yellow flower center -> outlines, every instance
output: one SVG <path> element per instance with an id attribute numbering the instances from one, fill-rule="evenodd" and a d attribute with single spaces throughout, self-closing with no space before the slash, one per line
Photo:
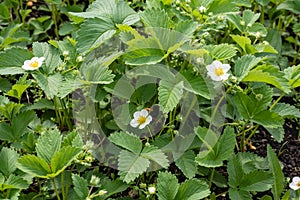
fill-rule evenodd
<path id="1" fill-rule="evenodd" d="M 30 63 L 30 66 L 33 68 L 37 68 L 39 64 L 38 61 L 34 61 Z"/>
<path id="2" fill-rule="evenodd" d="M 137 120 L 138 124 L 140 125 L 146 122 L 146 117 L 144 116 L 140 116 Z"/>
<path id="3" fill-rule="evenodd" d="M 218 76 L 220 76 L 224 74 L 224 72 L 222 68 L 216 68 L 214 71 L 214 73 Z"/>
<path id="4" fill-rule="evenodd" d="M 298 187 L 300 187 L 300 181 L 298 181 L 297 184 Z"/>

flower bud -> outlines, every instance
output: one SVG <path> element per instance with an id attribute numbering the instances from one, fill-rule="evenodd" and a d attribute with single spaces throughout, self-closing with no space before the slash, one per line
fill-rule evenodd
<path id="1" fill-rule="evenodd" d="M 92 175 L 90 182 L 91 185 L 93 186 L 97 186 L 100 182 L 100 178 L 96 176 Z"/>
<path id="2" fill-rule="evenodd" d="M 156 188 L 152 186 L 147 188 L 149 189 L 148 190 L 149 194 L 155 194 L 156 192 Z"/>

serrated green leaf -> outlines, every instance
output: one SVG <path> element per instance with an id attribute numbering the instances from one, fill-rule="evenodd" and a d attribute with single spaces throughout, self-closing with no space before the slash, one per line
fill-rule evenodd
<path id="1" fill-rule="evenodd" d="M 0 190 L 2 191 L 10 189 L 27 189 L 29 185 L 29 183 L 21 177 L 17 176 L 13 174 L 11 174 L 6 181 L 5 181 L 2 185 L 0 180 Z"/>
<path id="2" fill-rule="evenodd" d="M 48 74 L 50 74 L 58 67 L 62 65 L 62 60 L 60 59 L 60 55 L 57 49 L 56 49 L 52 46 L 46 43 L 44 43 L 34 42 L 32 46 L 34 54 L 37 57 L 45 57 L 45 66 L 43 67 L 44 71 Z"/>
<path id="3" fill-rule="evenodd" d="M 169 165 L 167 157 L 162 151 L 162 150 L 155 146 L 146 146 L 143 150 L 141 154 L 141 156 L 158 164 L 162 167 L 165 168 L 167 168 Z"/>
<path id="4" fill-rule="evenodd" d="M 272 172 L 274 179 L 274 181 L 272 185 L 272 194 L 274 195 L 274 199 L 280 199 L 281 193 L 283 192 L 284 186 L 284 175 L 282 171 L 280 163 L 274 151 L 269 144 L 267 147 L 267 155 L 270 168 L 271 173 Z"/>
<path id="5" fill-rule="evenodd" d="M 260 70 L 262 68 L 257 68 L 249 72 L 242 80 L 244 82 L 262 82 L 270 84 L 276 87 L 286 93 L 289 93 L 290 91 L 288 84 L 288 82 L 283 76 L 280 71 L 279 73 L 278 71 L 273 73 L 269 71 L 268 70 L 267 68 L 269 67 L 270 70 L 273 70 L 274 68 L 270 66 L 265 67 L 262 67 L 266 69 Z"/>
<path id="6" fill-rule="evenodd" d="M 114 81 L 113 80 L 113 79 L 115 76 L 112 72 L 108 67 L 104 66 L 104 64 L 100 59 L 96 59 L 93 61 L 88 63 L 84 63 L 81 67 L 81 71 L 84 77 L 84 80 L 95 84 L 108 84 Z"/>
<path id="7" fill-rule="evenodd" d="M 298 1 L 291 0 L 287 0 L 283 2 L 277 7 L 277 10 L 288 10 L 298 15 L 300 14 L 300 2 Z"/>
<path id="8" fill-rule="evenodd" d="M 244 52 L 247 52 L 246 47 L 246 45 L 251 45 L 251 41 L 248 37 L 236 35 L 231 35 L 232 39 L 242 48 Z"/>
<path id="9" fill-rule="evenodd" d="M 11 123 L 12 134 L 15 140 L 21 137 L 26 131 L 28 124 L 36 118 L 36 116 L 35 112 L 31 110 L 32 111 L 25 111 L 19 114 L 15 117 L 13 119 Z"/>
<path id="10" fill-rule="evenodd" d="M 118 168 L 120 176 L 123 180 L 124 181 L 128 183 L 132 181 L 136 178 L 141 174 L 145 172 L 149 166 L 150 165 L 150 161 L 148 159 L 144 158 L 139 155 L 132 153 L 126 150 L 122 150 L 119 155 L 118 162 L 119 163 Z"/>
<path id="11" fill-rule="evenodd" d="M 168 16 L 165 10 L 152 9 L 148 9 L 146 10 L 140 14 L 140 17 L 144 24 L 148 27 L 160 27 L 168 29 L 170 28 L 170 21 L 171 21 Z"/>
<path id="12" fill-rule="evenodd" d="M 283 103 L 278 103 L 272 108 L 272 112 L 273 111 L 280 115 L 280 116 L 286 118 L 284 117 L 291 118 L 300 118 L 300 113 L 299 109 L 292 105 L 287 104 Z"/>
<path id="13" fill-rule="evenodd" d="M 184 89 L 197 95 L 199 95 L 207 99 L 211 99 L 212 93 L 211 95 L 210 89 L 214 86 L 210 84 L 210 81 L 207 81 L 201 76 L 200 75 L 196 76 L 194 74 L 188 73 L 184 73 L 183 75 L 187 82 L 184 82 Z"/>
<path id="14" fill-rule="evenodd" d="M 55 174 L 51 174 L 51 177 L 57 176 L 60 173 L 67 167 L 68 167 L 75 158 L 80 154 L 81 150 L 81 149 L 74 147 L 68 146 L 62 148 L 54 154 L 54 155 L 51 160 L 51 166 L 52 172 Z"/>
<path id="15" fill-rule="evenodd" d="M 55 153 L 59 150 L 61 145 L 62 137 L 57 129 L 53 129 L 55 130 L 50 130 L 46 132 L 38 138 L 38 143 L 37 141 L 36 148 L 37 156 L 45 160 L 46 162 L 50 164 L 51 160 Z"/>
<path id="16" fill-rule="evenodd" d="M 158 186 L 157 184 L 158 195 L 158 199 L 161 200 L 174 200 L 177 193 L 179 188 L 179 184 L 177 179 L 176 176 L 168 172 L 160 172 L 159 171 L 157 180 Z"/>
<path id="17" fill-rule="evenodd" d="M 292 88 L 296 88 L 300 86 L 300 65 L 296 65 L 298 66 L 294 66 L 286 68 L 284 71 L 285 76 L 289 82 L 289 84 Z"/>
<path id="18" fill-rule="evenodd" d="M 254 171 L 244 175 L 241 181 L 240 185 L 240 189 L 246 191 L 258 191 L 260 192 L 268 190 L 272 187 L 273 181 L 273 176 L 269 172 L 261 171 Z"/>
<path id="19" fill-rule="evenodd" d="M 176 31 L 180 32 L 189 36 L 192 36 L 194 32 L 198 27 L 198 23 L 192 20 L 185 20 L 183 21 L 179 21 L 179 22 L 175 24 L 174 29 Z"/>
<path id="20" fill-rule="evenodd" d="M 178 83 L 165 80 L 161 80 L 159 84 L 158 91 L 158 96 L 159 104 L 162 106 L 164 114 L 165 113 L 167 113 L 173 110 L 178 104 L 179 103 L 183 93 L 183 81 L 179 82 Z"/>
<path id="21" fill-rule="evenodd" d="M 136 154 L 138 154 L 141 152 L 142 148 L 142 143 L 140 139 L 136 136 L 135 135 L 123 132 L 117 132 L 119 133 L 114 133 L 110 135 L 108 139 L 113 143 L 132 152 Z"/>
<path id="22" fill-rule="evenodd" d="M 184 153 L 180 158 L 175 161 L 176 166 L 181 170 L 186 177 L 190 179 L 194 177 L 196 173 L 197 169 L 196 168 L 195 158 L 196 156 L 192 150 L 191 150 L 184 152 Z"/>
<path id="23" fill-rule="evenodd" d="M 248 200 L 252 199 L 252 197 L 250 193 L 250 192 L 242 190 L 238 190 L 233 188 L 230 188 L 229 191 L 229 195 L 230 199 L 246 200 Z"/>
<path id="24" fill-rule="evenodd" d="M 0 74 L 3 75 L 8 75 L 21 74 L 25 72 L 21 67 L 24 63 L 25 60 L 30 60 L 33 56 L 33 54 L 27 50 L 26 49 L 16 48 L 15 47 L 4 51 L 0 52 L 0 61 L 1 59 L 0 68 Z"/>
<path id="25" fill-rule="evenodd" d="M 76 174 L 72 174 L 72 179 L 74 187 L 74 190 L 77 195 L 80 199 L 86 199 L 88 196 L 89 192 L 87 180 L 83 178 Z"/>
<path id="26" fill-rule="evenodd" d="M 34 74 L 32 74 L 33 76 L 36 80 L 38 84 L 45 93 L 49 98 L 52 98 L 58 94 L 59 88 L 62 82 L 62 78 L 61 74 L 57 73 L 53 75 L 46 76 L 42 74 L 38 73 Z"/>
<path id="27" fill-rule="evenodd" d="M 210 192 L 208 184 L 206 182 L 196 179 L 191 179 L 187 181 L 186 181 L 180 185 L 178 192 L 175 198 L 175 200 L 197 200 L 202 199 L 208 196 L 209 196 Z"/>
<path id="28" fill-rule="evenodd" d="M 106 198 L 114 194 L 123 192 L 124 191 L 129 187 L 129 185 L 120 180 L 113 180 L 111 181 L 105 181 L 105 183 L 103 183 L 103 189 L 104 187 L 107 192 L 105 195 L 105 199 Z"/>
<path id="29" fill-rule="evenodd" d="M 212 1 L 212 2 L 209 6 L 209 10 L 208 8 L 207 13 L 212 12 L 213 14 L 217 14 L 231 12 L 238 11 L 238 7 L 231 1 L 233 0 L 219 0 L 217 1 Z"/>
<path id="30" fill-rule="evenodd" d="M 266 127 L 266 129 L 272 136 L 277 142 L 282 142 L 284 137 L 284 133 L 285 133 L 284 129 L 281 125 L 281 127 L 275 128 L 270 128 Z"/>
<path id="31" fill-rule="evenodd" d="M 209 51 L 211 55 L 214 60 L 224 60 L 229 59 L 235 56 L 236 54 L 236 49 L 233 45 L 225 44 L 221 44 L 217 45 L 210 45 L 205 47 L 205 49 Z"/>
<path id="32" fill-rule="evenodd" d="M 41 158 L 38 157 L 33 155 L 26 155 L 19 158 L 17 163 L 16 166 L 21 170 L 29 174 L 42 178 L 47 178 L 47 175 L 51 173 L 50 167 L 49 166 L 46 161 Z"/>
<path id="33" fill-rule="evenodd" d="M 238 160 L 236 156 L 232 158 L 231 158 L 228 163 L 227 167 L 228 175 L 228 183 L 231 188 L 237 188 L 239 186 L 244 175 L 242 165 L 239 159 Z"/>
<path id="34" fill-rule="evenodd" d="M 235 136 L 234 131 L 231 127 L 226 127 L 218 142 L 217 142 L 212 151 L 206 152 L 208 151 L 203 151 L 198 154 L 195 160 L 197 164 L 201 166 L 210 167 L 216 167 L 221 166 L 223 165 L 223 161 L 228 159 L 233 153 L 234 148 L 235 144 Z"/>
<path id="35" fill-rule="evenodd" d="M 71 132 L 65 137 L 64 138 L 62 142 L 62 147 L 71 146 L 79 148 L 82 148 L 83 147 L 83 143 L 81 138 L 79 134 L 76 132 Z"/>
<path id="36" fill-rule="evenodd" d="M 269 110 L 266 110 L 259 113 L 258 113 L 252 118 L 253 122 L 254 122 L 263 126 L 266 128 L 277 128 L 282 127 L 283 123 L 284 122 L 282 117 L 276 113 Z"/>
<path id="37" fill-rule="evenodd" d="M 236 60 L 234 68 L 235 75 L 237 76 L 239 81 L 240 81 L 248 74 L 251 69 L 255 67 L 258 63 L 262 61 L 262 58 L 258 58 L 252 55 L 245 55 Z"/>
<path id="38" fill-rule="evenodd" d="M 12 149 L 11 149 L 4 147 L 1 149 L 0 156 L 0 164 L 1 162 L 0 168 L 0 172 L 1 172 L 7 177 L 11 174 L 16 170 L 16 164 L 19 157 L 18 153 Z"/>
<path id="39" fill-rule="evenodd" d="M 77 41 L 78 41 L 76 45 L 78 49 L 79 52 L 85 54 L 98 47 L 105 41 L 112 37 L 116 32 L 116 29 L 113 22 L 109 20 L 106 20 L 98 18 L 90 18 L 92 19 L 87 19 L 81 26 L 79 31 L 78 32 Z"/>

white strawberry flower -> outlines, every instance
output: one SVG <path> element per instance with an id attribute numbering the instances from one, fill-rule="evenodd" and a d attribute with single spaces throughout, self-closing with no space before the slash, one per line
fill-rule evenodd
<path id="1" fill-rule="evenodd" d="M 42 64 L 45 59 L 45 57 L 35 57 L 31 58 L 31 60 L 28 60 L 24 61 L 24 63 L 22 67 L 25 70 L 36 70 L 40 67 L 41 67 Z"/>
<path id="2" fill-rule="evenodd" d="M 300 187 L 300 177 L 294 177 L 292 180 L 292 181 L 289 185 L 290 188 L 294 190 L 298 190 Z"/>
<path id="3" fill-rule="evenodd" d="M 139 129 L 142 129 L 152 121 L 152 116 L 150 115 L 149 114 L 147 110 L 143 109 L 143 110 L 135 112 L 134 115 L 134 119 L 131 120 L 130 123 L 131 126 L 137 128 L 135 127 L 139 127 Z"/>
<path id="4" fill-rule="evenodd" d="M 156 188 L 152 186 L 147 188 L 149 189 L 148 190 L 149 194 L 155 194 L 156 192 Z"/>
<path id="5" fill-rule="evenodd" d="M 216 81 L 220 81 L 227 80 L 229 76 L 228 72 L 230 68 L 230 65 L 228 64 L 223 64 L 219 61 L 215 60 L 212 64 L 206 66 L 207 72 L 208 70 L 208 75 L 210 76 L 212 80 Z"/>

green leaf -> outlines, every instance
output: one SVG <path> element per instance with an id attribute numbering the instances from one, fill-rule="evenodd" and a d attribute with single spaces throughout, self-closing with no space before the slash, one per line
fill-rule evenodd
<path id="1" fill-rule="evenodd" d="M 247 76 L 247 75 L 251 69 L 255 67 L 258 63 L 262 61 L 263 58 L 258 58 L 252 55 L 246 55 L 237 59 L 235 63 L 234 70 L 236 76 L 237 76 L 239 81 L 243 80 L 244 77 Z"/>
<path id="2" fill-rule="evenodd" d="M 283 73 L 277 70 L 272 66 L 260 66 L 251 71 L 244 77 L 242 81 L 245 82 L 262 82 L 270 84 L 276 87 L 286 93 L 289 93 L 290 91 L 289 87 L 288 82 L 283 76 Z"/>
<path id="3" fill-rule="evenodd" d="M 28 124 L 34 120 L 35 117 L 36 119 L 36 115 L 34 111 L 25 111 L 14 117 L 11 123 L 12 134 L 15 140 L 19 139 L 22 135 L 26 132 Z"/>
<path id="4" fill-rule="evenodd" d="M 197 155 L 196 159 L 196 163 L 200 165 L 200 166 L 211 167 L 216 167 L 221 166 L 223 165 L 223 161 L 228 159 L 233 153 L 234 147 L 236 142 L 235 141 L 235 136 L 234 131 L 231 127 L 226 127 L 223 134 L 221 136 L 219 140 L 211 151 L 207 152 L 208 151 L 202 151 Z"/>
<path id="5" fill-rule="evenodd" d="M 287 104 L 283 103 L 277 103 L 272 109 L 272 111 L 276 112 L 278 114 L 282 117 L 287 118 L 300 118 L 300 113 L 299 109 L 292 105 Z"/>
<path id="6" fill-rule="evenodd" d="M 32 52 L 29 52 L 29 51 L 25 49 L 17 48 L 13 47 L 5 51 L 0 52 L 0 61 L 1 59 L 0 68 L 0 74 L 3 75 L 8 75 L 21 74 L 25 72 L 22 68 L 21 68 L 24 63 L 25 60 L 30 60 L 33 56 Z"/>
<path id="7" fill-rule="evenodd" d="M 6 181 L 5 181 L 2 185 L 0 180 L 0 190 L 2 191 L 10 189 L 27 189 L 29 185 L 29 183 L 21 177 L 17 176 L 13 174 L 11 174 Z"/>
<path id="8" fill-rule="evenodd" d="M 175 198 L 175 200 L 197 200 L 202 199 L 208 196 L 209 196 L 210 192 L 208 184 L 206 182 L 196 179 L 191 179 L 187 181 L 186 181 L 180 185 L 178 192 Z"/>
<path id="9" fill-rule="evenodd" d="M 248 37 L 236 35 L 231 35 L 232 39 L 242 48 L 244 52 L 253 54 L 257 52 L 257 50 L 251 45 L 251 41 Z"/>
<path id="10" fill-rule="evenodd" d="M 256 2 L 263 6 L 265 6 L 271 1 L 269 0 L 255 0 Z"/>
<path id="11" fill-rule="evenodd" d="M 288 10 L 298 15 L 300 14 L 300 2 L 298 1 L 291 0 L 287 0 L 283 2 L 277 7 L 277 10 Z"/>
<path id="12" fill-rule="evenodd" d="M 271 173 L 272 172 L 274 179 L 274 181 L 272 185 L 272 190 L 271 190 L 274 197 L 274 199 L 280 199 L 281 193 L 283 192 L 284 186 L 284 175 L 282 171 L 280 163 L 274 151 L 269 144 L 267 147 L 267 155 L 270 168 Z"/>
<path id="13" fill-rule="evenodd" d="M 104 181 L 106 182 L 102 184 L 104 189 L 108 192 L 105 194 L 105 198 L 106 198 L 117 193 L 120 193 L 126 190 L 129 186 L 129 185 L 120 180 L 113 180 L 111 181 Z"/>
<path id="14" fill-rule="evenodd" d="M 233 0 L 220 0 L 216 1 L 217 0 L 213 1 L 210 5 L 208 11 L 207 9 L 207 13 L 212 12 L 213 14 L 217 14 L 231 12 L 238 11 L 238 7 L 231 1 Z"/>
<path id="15" fill-rule="evenodd" d="M 175 175 L 172 174 L 168 172 L 159 172 L 158 175 L 157 181 L 157 185 L 158 195 L 157 195 L 159 200 L 171 200 L 175 199 L 175 197 L 178 191 L 179 187 L 178 181 Z"/>
<path id="16" fill-rule="evenodd" d="M 241 162 L 240 161 L 235 155 L 234 157 L 230 159 L 227 166 L 228 176 L 228 183 L 231 188 L 237 188 L 239 186 L 244 175 L 244 174 Z"/>
<path id="17" fill-rule="evenodd" d="M 175 24 L 174 29 L 174 30 L 182 33 L 189 36 L 192 36 L 194 32 L 195 32 L 198 27 L 198 23 L 192 20 L 186 20 L 182 21 L 179 21 L 179 22 Z"/>
<path id="18" fill-rule="evenodd" d="M 187 72 L 188 73 L 183 73 L 184 78 L 188 81 L 186 82 L 185 80 L 184 85 L 184 89 L 197 95 L 199 95 L 209 100 L 210 100 L 212 95 L 210 91 L 210 89 L 214 86 L 210 84 L 210 81 L 206 81 L 201 75 L 195 76 L 194 74 Z"/>
<path id="19" fill-rule="evenodd" d="M 145 172 L 149 166 L 150 165 L 150 161 L 148 159 L 144 158 L 139 155 L 132 153 L 126 150 L 122 150 L 119 155 L 118 161 L 119 165 L 118 168 L 120 176 L 123 180 L 124 181 L 128 183 L 132 181 L 136 178 L 141 174 Z"/>
<path id="20" fill-rule="evenodd" d="M 46 76 L 42 74 L 38 73 L 34 74 L 32 74 L 33 76 L 36 80 L 38 84 L 48 97 L 52 99 L 52 98 L 58 94 L 59 87 L 61 86 L 62 78 L 61 74 L 57 73 L 53 75 Z"/>
<path id="21" fill-rule="evenodd" d="M 1 149 L 0 156 L 0 164 L 1 162 L 0 168 L 0 172 L 1 172 L 7 177 L 11 174 L 16 170 L 16 164 L 19 157 L 18 153 L 12 149 L 11 149 L 4 147 Z"/>
<path id="22" fill-rule="evenodd" d="M 37 156 L 45 160 L 46 162 L 50 164 L 52 158 L 56 152 L 60 149 L 62 138 L 59 131 L 56 129 L 47 131 L 42 135 L 38 138 L 38 143 L 37 141 L 36 148 Z"/>
<path id="23" fill-rule="evenodd" d="M 50 74 L 58 67 L 62 65 L 62 60 L 60 59 L 60 55 L 57 49 L 56 49 L 52 46 L 46 43 L 44 43 L 34 42 L 32 46 L 34 54 L 37 57 L 45 57 L 45 67 L 43 67 L 44 71 L 48 74 Z"/>
<path id="24" fill-rule="evenodd" d="M 127 3 L 122 0 L 117 1 L 113 0 L 97 0 L 92 3 L 89 6 L 86 11 L 87 12 L 70 12 L 70 14 L 76 16 L 86 18 L 95 18 L 97 17 L 107 21 L 112 21 L 116 24 L 125 24 L 129 25 L 133 24 L 139 20 L 138 16 L 132 8 L 127 5 Z"/>
<path id="25" fill-rule="evenodd" d="M 289 82 L 289 84 L 292 88 L 296 88 L 300 86 L 300 65 L 296 65 L 298 66 L 294 66 L 286 68 L 284 71 L 285 76 Z"/>
<path id="26" fill-rule="evenodd" d="M 166 168 L 169 166 L 168 160 L 166 155 L 162 152 L 162 150 L 155 146 L 146 146 L 143 150 L 141 154 L 142 157 L 155 162 L 155 163 L 160 165 L 161 167 Z"/>
<path id="27" fill-rule="evenodd" d="M 74 190 L 77 195 L 79 198 L 80 199 L 85 199 L 87 198 L 89 193 L 87 180 L 83 178 L 76 174 L 72 174 L 73 186 L 74 184 Z"/>
<path id="28" fill-rule="evenodd" d="M 165 80 L 161 80 L 159 84 L 158 91 L 158 96 L 159 104 L 162 106 L 164 114 L 165 113 L 167 113 L 173 110 L 178 104 L 182 96 L 183 92 L 183 81 L 178 82 L 178 83 L 174 81 L 173 82 Z"/>
<path id="29" fill-rule="evenodd" d="M 250 192 L 242 190 L 238 190 L 233 188 L 230 188 L 229 191 L 229 195 L 230 199 L 246 200 L 251 200 L 252 198 Z"/>
<path id="30" fill-rule="evenodd" d="M 254 122 L 263 126 L 266 128 L 277 128 L 282 127 L 283 123 L 284 122 L 282 117 L 276 113 L 269 110 L 266 110 L 259 113 L 258 113 L 252 118 L 253 122 Z"/>
<path id="31" fill-rule="evenodd" d="M 275 128 L 270 128 L 266 127 L 266 129 L 273 137 L 277 142 L 282 142 L 284 137 L 284 129 L 281 125 L 281 127 Z"/>
<path id="32" fill-rule="evenodd" d="M 273 182 L 273 178 L 272 174 L 269 173 L 264 171 L 254 171 L 244 175 L 242 179 L 240 184 L 240 188 L 241 190 L 250 191 L 256 191 L 260 192 L 268 190 L 272 187 Z"/>
<path id="33" fill-rule="evenodd" d="M 181 170 L 186 177 L 190 179 L 194 177 L 196 174 L 197 169 L 196 168 L 195 157 L 196 157 L 193 151 L 191 150 L 185 152 L 184 153 L 180 158 L 175 161 L 176 166 Z"/>
<path id="34" fill-rule="evenodd" d="M 73 131 L 74 132 L 67 133 L 69 134 L 65 137 L 64 138 L 62 143 L 62 147 L 71 146 L 79 148 L 82 148 L 83 147 L 83 143 L 81 137 L 78 133 Z"/>
<path id="35" fill-rule="evenodd" d="M 114 133 L 110 135 L 108 139 L 113 143 L 132 152 L 136 154 L 138 154 L 141 152 L 142 148 L 142 143 L 140 139 L 136 136 L 135 135 L 123 132 L 117 132 L 119 133 Z"/>
<path id="36" fill-rule="evenodd" d="M 51 174 L 51 177 L 57 176 L 60 173 L 67 167 L 68 167 L 75 158 L 80 154 L 81 150 L 81 149 L 74 147 L 68 146 L 62 148 L 54 154 L 54 155 L 51 160 L 51 166 L 52 172 L 55 174 Z"/>
<path id="37" fill-rule="evenodd" d="M 113 22 L 109 20 L 106 20 L 98 18 L 94 18 L 90 19 L 87 19 L 81 26 L 76 39 L 78 41 L 77 44 L 76 43 L 79 53 L 87 54 L 89 52 L 98 47 L 104 42 L 109 39 L 116 33 L 116 29 Z"/>
<path id="38" fill-rule="evenodd" d="M 42 178 L 47 178 L 47 175 L 51 173 L 50 167 L 49 166 L 46 161 L 41 158 L 37 157 L 33 155 L 26 155 L 19 158 L 17 163 L 16 166 L 21 170 L 29 174 Z"/>
<path id="39" fill-rule="evenodd" d="M 168 16 L 168 15 L 165 11 L 165 10 L 152 9 L 148 9 L 146 10 L 140 14 L 140 17 L 144 24 L 148 27 L 160 27 L 168 29 L 170 28 L 171 21 Z"/>
<path id="40" fill-rule="evenodd" d="M 113 79 L 115 76 L 109 68 L 105 66 L 101 59 L 96 59 L 93 61 L 88 63 L 84 63 L 81 67 L 81 71 L 84 77 L 84 80 L 95 84 L 108 84 L 114 81 L 113 80 Z"/>
<path id="41" fill-rule="evenodd" d="M 225 44 L 222 44 L 218 45 L 210 45 L 205 47 L 205 49 L 209 51 L 211 55 L 214 60 L 226 60 L 231 58 L 235 56 L 236 54 L 236 49 L 233 45 Z"/>

